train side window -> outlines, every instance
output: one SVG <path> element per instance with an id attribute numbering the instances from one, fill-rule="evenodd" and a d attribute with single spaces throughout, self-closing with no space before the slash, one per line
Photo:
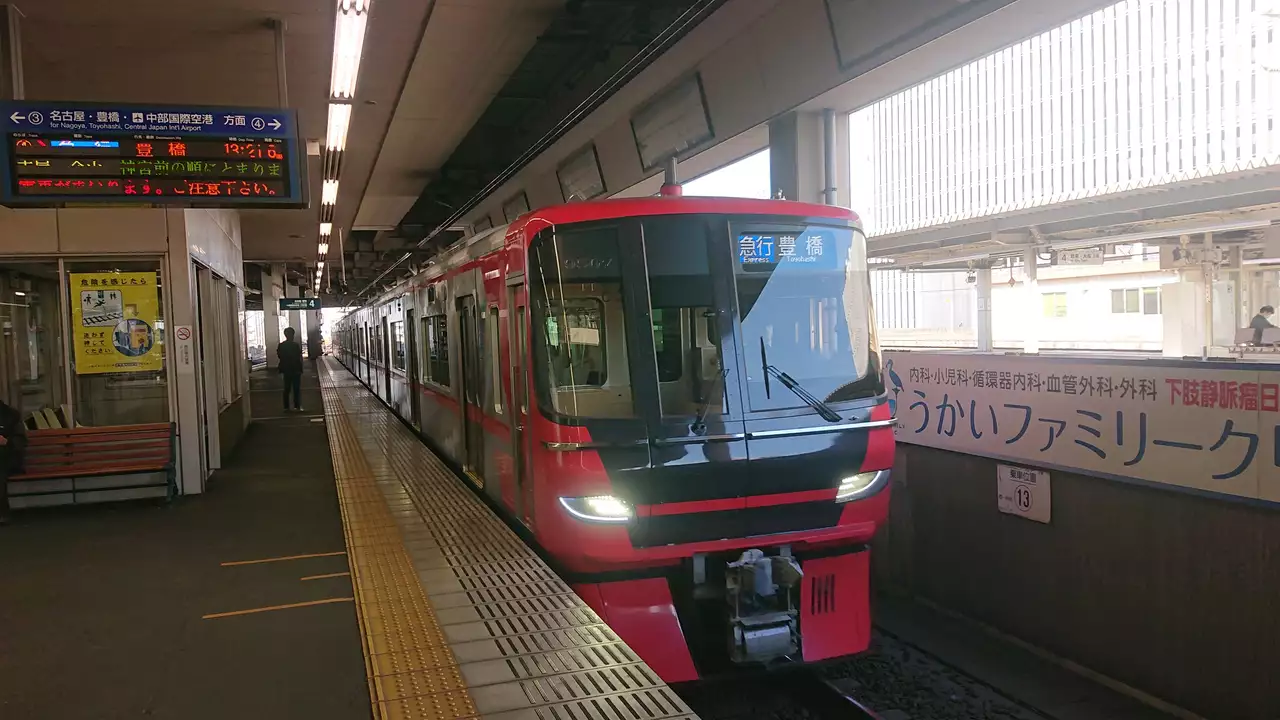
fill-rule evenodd
<path id="1" fill-rule="evenodd" d="M 486 334 L 485 351 L 488 355 L 490 396 L 492 400 L 492 408 L 495 414 L 501 416 L 503 412 L 501 372 L 502 372 L 500 355 L 498 351 L 499 345 L 498 330 L 499 308 L 495 305 L 489 307 L 486 316 Z"/>
<path id="2" fill-rule="evenodd" d="M 447 326 L 447 317 L 443 315 L 436 315 L 423 318 L 423 332 L 427 349 L 427 361 L 424 365 L 428 381 L 447 388 L 450 386 L 449 348 Z"/>
<path id="3" fill-rule="evenodd" d="M 404 370 L 406 367 L 406 351 L 404 322 L 400 321 L 391 323 L 391 335 L 393 343 L 393 351 L 392 364 L 395 369 Z"/>

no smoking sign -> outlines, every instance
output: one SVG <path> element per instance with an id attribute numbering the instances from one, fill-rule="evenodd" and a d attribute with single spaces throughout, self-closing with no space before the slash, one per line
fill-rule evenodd
<path id="1" fill-rule="evenodd" d="M 191 340 L 191 328 L 188 326 L 179 326 L 176 330 L 176 336 L 178 340 L 183 341 Z"/>

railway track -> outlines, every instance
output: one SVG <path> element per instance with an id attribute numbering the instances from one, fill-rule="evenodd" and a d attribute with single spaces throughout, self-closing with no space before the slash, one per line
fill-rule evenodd
<path id="1" fill-rule="evenodd" d="M 678 688 L 683 698 L 703 720 L 990 720 L 1051 720 L 1050 716 L 1008 697 L 1000 691 L 887 632 L 875 630 L 869 651 L 861 656 L 826 665 L 765 672 Z"/>

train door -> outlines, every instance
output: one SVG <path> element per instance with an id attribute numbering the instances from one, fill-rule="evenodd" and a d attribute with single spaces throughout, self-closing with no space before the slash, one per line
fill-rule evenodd
<path id="1" fill-rule="evenodd" d="M 379 339 L 379 351 L 382 362 L 382 376 L 381 383 L 384 392 L 383 396 L 388 403 L 393 403 L 391 388 L 391 366 L 392 348 L 390 347 L 391 337 L 389 330 L 389 318 L 384 316 L 381 320 Z"/>
<path id="2" fill-rule="evenodd" d="M 409 400 L 412 424 L 417 429 L 421 430 L 419 403 L 420 396 L 419 387 L 419 364 L 417 344 L 417 328 L 415 322 L 415 311 L 411 308 L 406 311 L 405 322 L 407 349 L 408 354 L 407 369 L 409 377 Z"/>
<path id="3" fill-rule="evenodd" d="M 363 381 L 372 388 L 372 368 L 373 348 L 371 331 L 368 323 L 366 322 L 363 329 L 363 359 L 361 376 Z"/>
<path id="4" fill-rule="evenodd" d="M 484 488 L 483 465 L 483 447 L 484 443 L 482 420 L 483 414 L 482 333 L 478 325 L 478 316 L 474 295 L 464 295 L 457 300 L 461 373 L 461 391 L 459 401 L 462 408 L 465 450 L 464 470 L 479 487 Z"/>
<path id="5" fill-rule="evenodd" d="M 722 511 L 744 509 L 749 488 L 746 478 L 748 459 L 744 420 L 737 398 L 739 372 L 730 312 L 733 300 L 731 261 L 724 247 L 714 242 L 714 220 L 673 216 L 645 218 L 643 222 L 644 273 L 648 288 L 647 304 L 651 329 L 640 352 L 649 359 L 641 373 L 633 372 L 634 383 L 650 392 L 656 389 L 656 402 L 646 403 L 646 418 L 652 445 L 652 476 L 646 494 L 650 504 L 703 503 Z M 738 536 L 735 512 L 707 514 L 665 514 L 641 523 L 644 544 L 657 545 Z"/>
<path id="6" fill-rule="evenodd" d="M 511 370 L 512 384 L 512 444 L 511 451 L 514 465 L 515 493 L 514 514 L 531 530 L 535 525 L 532 478 L 528 469 L 527 429 L 530 425 L 528 373 L 529 354 L 526 288 L 522 281 L 508 287 L 508 344 L 510 355 L 508 366 Z"/>

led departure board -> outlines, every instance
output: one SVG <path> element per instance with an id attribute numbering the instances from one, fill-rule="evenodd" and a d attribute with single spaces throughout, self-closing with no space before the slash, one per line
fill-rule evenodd
<path id="1" fill-rule="evenodd" d="M 306 207 L 305 153 L 300 151 L 295 114 L 286 110 L 261 110 L 215 107 L 103 106 L 84 103 L 28 103 L 17 101 L 0 104 L 0 123 L 5 128 L 0 161 L 0 205 L 15 207 L 50 207 L 91 203 L 215 207 Z"/>

